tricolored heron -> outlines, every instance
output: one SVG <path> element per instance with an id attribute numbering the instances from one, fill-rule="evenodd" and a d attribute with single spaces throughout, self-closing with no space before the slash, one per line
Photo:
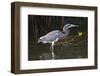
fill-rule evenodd
<path id="1" fill-rule="evenodd" d="M 63 27 L 63 31 L 58 30 L 54 30 L 50 32 L 45 35 L 40 37 L 38 41 L 39 44 L 41 42 L 45 44 L 46 43 L 51 43 L 50 49 L 52 54 L 52 59 L 55 59 L 54 50 L 54 46 L 55 42 L 56 42 L 63 39 L 67 36 L 68 36 L 69 32 L 70 32 L 70 28 L 74 27 L 78 27 L 78 25 L 71 24 L 67 24 Z"/>

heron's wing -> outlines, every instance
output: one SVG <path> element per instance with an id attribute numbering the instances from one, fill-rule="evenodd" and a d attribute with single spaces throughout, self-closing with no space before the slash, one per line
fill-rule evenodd
<path id="1" fill-rule="evenodd" d="M 58 39 L 61 33 L 62 35 L 62 32 L 58 30 L 53 30 L 55 31 L 52 31 L 46 34 L 45 37 L 46 37 L 48 41 L 53 41 L 57 39 L 57 37 Z"/>

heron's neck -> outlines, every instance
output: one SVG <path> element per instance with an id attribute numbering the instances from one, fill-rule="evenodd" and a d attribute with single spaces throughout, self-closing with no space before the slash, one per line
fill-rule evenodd
<path id="1" fill-rule="evenodd" d="M 64 31 L 63 32 L 64 35 L 68 35 L 70 31 L 71 30 L 66 29 L 68 30 Z"/>

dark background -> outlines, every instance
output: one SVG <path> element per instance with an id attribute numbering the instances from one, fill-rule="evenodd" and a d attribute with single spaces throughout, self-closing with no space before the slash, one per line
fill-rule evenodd
<path id="1" fill-rule="evenodd" d="M 87 38 L 88 34 L 87 32 L 88 26 L 87 28 L 88 24 L 88 18 L 86 17 L 69 17 L 65 16 L 67 17 L 57 16 L 49 16 L 33 15 L 28 15 L 28 60 L 45 60 L 52 59 L 51 53 L 50 48 L 49 50 L 51 44 L 46 44 L 40 43 L 39 45 L 38 41 L 39 37 L 40 37 L 46 34 L 51 31 L 56 30 L 60 30 L 62 31 L 63 26 L 68 23 L 78 25 L 80 26 L 77 28 L 72 28 L 70 33 L 67 38 L 67 42 L 68 43 L 64 44 L 60 42 L 56 43 L 59 45 L 55 45 L 55 52 L 54 50 L 56 57 L 56 59 L 67 59 L 82 58 L 86 58 L 88 57 L 87 50 Z M 83 34 L 80 38 L 78 35 L 78 32 L 82 32 Z M 66 40 L 65 40 L 61 42 L 66 42 Z"/>

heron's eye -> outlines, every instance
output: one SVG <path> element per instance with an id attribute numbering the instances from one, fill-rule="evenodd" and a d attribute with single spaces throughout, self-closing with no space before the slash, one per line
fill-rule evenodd
<path id="1" fill-rule="evenodd" d="M 70 24 L 67 25 L 70 26 Z"/>

